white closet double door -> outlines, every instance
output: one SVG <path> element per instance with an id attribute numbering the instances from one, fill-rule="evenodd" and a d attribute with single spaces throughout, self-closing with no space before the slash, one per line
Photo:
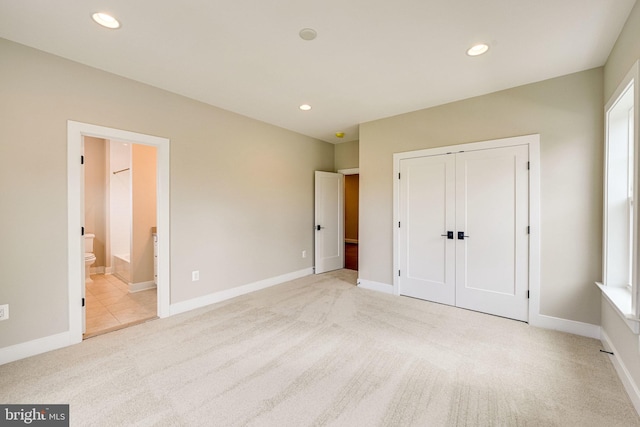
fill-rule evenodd
<path id="1" fill-rule="evenodd" d="M 400 160 L 398 257 L 400 294 L 524 321 L 528 319 L 528 253 L 529 249 L 528 228 L 529 208 L 528 145 L 515 146 L 424 157 L 409 158 Z"/>

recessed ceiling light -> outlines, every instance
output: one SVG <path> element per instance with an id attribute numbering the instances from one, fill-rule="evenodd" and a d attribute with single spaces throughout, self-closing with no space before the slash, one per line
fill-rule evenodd
<path id="1" fill-rule="evenodd" d="M 314 29 L 308 28 L 303 28 L 299 33 L 300 38 L 304 40 L 309 41 L 313 40 L 317 37 L 317 33 Z"/>
<path id="2" fill-rule="evenodd" d="M 336 132 L 335 135 L 337 138 L 344 138 L 344 134 L 345 136 L 344 132 Z"/>
<path id="3" fill-rule="evenodd" d="M 94 13 L 91 18 L 97 23 L 102 26 L 112 29 L 116 29 L 120 27 L 119 21 L 110 15 L 101 12 L 99 13 Z"/>
<path id="4" fill-rule="evenodd" d="M 489 48 L 490 47 L 486 44 L 476 44 L 467 50 L 467 55 L 472 56 L 476 56 L 481 55 L 487 52 Z"/>
<path id="5" fill-rule="evenodd" d="M 311 106 L 307 104 L 302 104 L 304 105 L 300 105 L 299 108 L 300 110 L 307 111 L 311 110 L 312 108 Z"/>

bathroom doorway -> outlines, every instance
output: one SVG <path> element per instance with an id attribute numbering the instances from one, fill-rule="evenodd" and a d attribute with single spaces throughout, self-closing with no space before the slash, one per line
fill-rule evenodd
<path id="1" fill-rule="evenodd" d="M 87 310 L 91 313 L 91 309 L 87 306 L 96 295 L 103 295 L 98 299 L 104 309 L 110 313 L 119 312 L 121 324 L 129 325 L 138 307 L 143 307 L 141 300 L 147 303 L 145 317 L 167 317 L 169 313 L 169 243 L 168 239 L 169 217 L 169 139 L 77 122 L 68 121 L 68 225 L 69 318 L 71 342 L 82 342 Z M 90 227 L 100 230 L 100 226 L 96 225 L 94 206 L 89 206 L 85 217 L 85 161 L 91 153 L 82 151 L 89 148 L 90 141 L 85 144 L 85 138 L 94 138 L 128 144 L 131 148 L 133 169 L 137 169 L 135 156 L 138 151 L 155 152 L 156 158 L 146 162 L 147 166 L 153 163 L 153 173 L 147 175 L 146 181 L 155 183 L 155 191 L 142 193 L 146 199 L 153 192 L 156 199 L 147 205 L 155 217 L 155 230 L 148 221 L 141 227 L 135 223 L 135 214 L 131 220 L 129 254 L 129 262 L 135 265 L 139 252 L 136 241 L 142 242 L 142 252 L 147 258 L 151 254 L 151 263 L 146 263 L 147 268 L 153 272 L 151 280 L 141 280 L 134 269 L 129 270 L 131 274 L 128 281 L 116 277 L 113 273 L 115 268 L 111 251 L 112 235 L 103 229 L 101 238 L 89 238 Z M 94 240 L 96 244 L 93 250 L 97 262 L 99 256 L 103 257 L 102 265 L 93 263 L 88 269 L 90 280 L 92 272 L 99 285 L 85 295 L 85 240 Z M 123 169 L 111 170 L 105 163 L 103 169 L 105 192 L 102 198 L 106 207 L 106 176 Z M 141 294 L 151 287 L 156 284 L 155 298 Z M 137 229 L 143 231 L 150 238 L 136 239 Z M 114 296 L 104 296 L 107 288 L 116 289 Z M 109 302 L 122 303 L 117 307 L 106 308 Z M 139 306 L 134 306 L 129 300 L 131 295 Z M 105 207 L 103 211 L 107 217 L 112 214 Z M 119 329 L 119 325 L 114 325 L 107 330 Z M 131 197 L 134 202 L 139 197 Z"/>
<path id="2" fill-rule="evenodd" d="M 156 265 L 154 261 L 154 241 L 156 233 L 156 174 L 157 147 L 86 136 L 83 139 L 84 165 L 85 285 L 85 320 L 84 339 L 149 320 L 157 317 Z"/>

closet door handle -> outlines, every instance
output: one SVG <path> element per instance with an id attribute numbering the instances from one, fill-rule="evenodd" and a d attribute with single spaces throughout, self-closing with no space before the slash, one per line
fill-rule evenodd
<path id="1" fill-rule="evenodd" d="M 466 238 L 471 237 L 469 236 L 464 234 L 464 231 L 459 231 L 458 234 L 458 239 L 460 240 L 464 240 Z"/>
<path id="2" fill-rule="evenodd" d="M 447 231 L 447 234 L 443 234 L 440 236 L 445 237 L 447 237 L 447 239 L 454 239 L 454 232 L 452 231 Z"/>

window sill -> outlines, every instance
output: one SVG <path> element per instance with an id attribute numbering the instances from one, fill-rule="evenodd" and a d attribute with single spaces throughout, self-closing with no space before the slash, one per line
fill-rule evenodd
<path id="1" fill-rule="evenodd" d="M 640 319 L 636 318 L 632 311 L 632 294 L 628 288 L 605 286 L 602 283 L 596 282 L 596 284 L 600 289 L 607 300 L 615 310 L 622 318 L 634 334 L 640 334 Z"/>

